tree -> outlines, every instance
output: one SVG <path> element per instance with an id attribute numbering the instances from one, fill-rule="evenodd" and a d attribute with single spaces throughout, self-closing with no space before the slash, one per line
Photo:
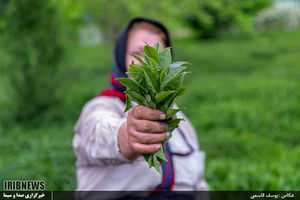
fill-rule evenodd
<path id="1" fill-rule="evenodd" d="M 14 90 L 14 95 L 16 114 L 17 118 L 23 120 L 28 120 L 33 118 L 45 111 L 51 106 L 56 103 L 56 92 L 58 87 L 56 84 L 58 67 L 62 57 L 63 47 L 60 40 L 61 36 L 61 28 L 59 11 L 54 1 L 48 0 L 39 1 L 33 0 L 11 0 L 6 7 L 5 12 L 5 22 L 6 26 L 4 27 L 5 41 L 6 46 L 5 49 L 9 55 L 10 61 L 7 67 L 7 71 L 10 77 L 12 89 Z"/>
<path id="2" fill-rule="evenodd" d="M 107 39 L 114 40 L 117 35 L 132 17 L 140 16 L 153 18 L 161 21 L 168 25 L 172 29 L 185 26 L 187 28 L 191 28 L 199 37 L 212 37 L 217 36 L 220 31 L 227 31 L 234 27 L 242 28 L 252 26 L 252 18 L 258 11 L 267 6 L 270 5 L 271 0 L 200 0 L 202 1 L 188 0 L 181 1 L 173 0 L 167 0 L 156 2 L 145 0 L 134 1 L 128 0 L 116 0 L 112 1 L 108 0 L 95 0 L 85 1 L 81 0 L 81 3 L 84 8 L 92 17 L 94 22 L 100 27 Z"/>
<path id="3" fill-rule="evenodd" d="M 229 31 L 233 28 L 238 29 L 248 29 L 252 27 L 253 18 L 257 12 L 271 4 L 271 0 L 222 0 L 214 1 L 210 0 L 194 1 L 189 0 L 187 1 L 182 1 L 182 7 L 185 7 L 184 11 L 182 15 L 187 21 L 190 26 L 196 33 L 200 37 L 206 38 L 215 37 L 221 32 Z"/>
<path id="4" fill-rule="evenodd" d="M 178 24 L 178 17 L 175 12 L 177 12 L 173 9 L 175 5 L 176 7 L 175 1 L 171 0 L 162 1 L 158 3 L 153 3 L 153 1 L 145 0 L 134 1 L 128 0 L 91 0 L 87 1 L 81 0 L 81 4 L 88 15 L 89 14 L 91 16 L 92 20 L 101 30 L 104 34 L 105 38 L 111 41 L 114 41 L 122 29 L 127 25 L 128 21 L 134 17 L 147 17 L 161 21 L 168 25 L 169 24 Z"/>

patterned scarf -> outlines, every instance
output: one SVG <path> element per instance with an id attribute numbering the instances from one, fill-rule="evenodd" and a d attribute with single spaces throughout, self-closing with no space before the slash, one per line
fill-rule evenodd
<path id="1" fill-rule="evenodd" d="M 121 71 L 118 66 L 114 63 L 116 63 L 114 60 L 112 70 L 110 77 L 111 86 L 103 91 L 97 96 L 112 96 L 117 97 L 123 101 L 125 104 L 126 98 L 126 96 L 124 92 L 126 89 L 126 87 L 121 84 L 118 80 L 114 80 L 117 78 L 122 77 L 126 77 L 126 74 L 122 72 Z"/>

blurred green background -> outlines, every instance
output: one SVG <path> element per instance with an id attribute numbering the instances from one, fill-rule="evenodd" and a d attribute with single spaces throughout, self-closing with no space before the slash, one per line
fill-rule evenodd
<path id="1" fill-rule="evenodd" d="M 0 183 L 7 179 L 34 179 L 45 180 L 47 189 L 56 190 L 74 190 L 76 186 L 76 177 L 75 158 L 72 147 L 73 128 L 84 104 L 108 86 L 114 42 L 117 36 L 132 17 L 140 16 L 153 18 L 166 24 L 170 30 L 176 60 L 186 60 L 193 64 L 189 69 L 194 73 L 186 80 L 187 93 L 176 102 L 187 108 L 185 112 L 197 130 L 201 149 L 206 152 L 206 166 L 205 177 L 212 190 L 299 190 L 300 186 L 300 56 L 300 3 L 296 0 L 205 0 L 199 1 L 187 0 L 183 1 L 167 0 L 158 2 L 142 0 L 137 1 L 121 0 L 112 1 L 106 0 L 46 0 L 42 1 L 30 0 L 0 0 L 0 172 Z"/>

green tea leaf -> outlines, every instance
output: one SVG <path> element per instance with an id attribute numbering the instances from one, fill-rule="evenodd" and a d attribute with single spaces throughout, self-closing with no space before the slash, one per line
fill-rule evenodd
<path id="1" fill-rule="evenodd" d="M 144 67 L 145 66 L 147 66 L 151 68 L 152 67 L 152 63 L 150 59 L 146 54 L 142 53 L 140 54 L 143 56 L 145 63 Z"/>
<path id="2" fill-rule="evenodd" d="M 155 110 L 156 109 L 156 105 L 152 100 L 150 95 L 148 94 L 145 96 L 146 98 L 148 108 L 149 106 L 150 108 Z"/>
<path id="3" fill-rule="evenodd" d="M 173 107 L 168 105 L 172 103 L 173 103 L 175 96 L 176 98 L 176 93 L 178 92 L 171 94 L 167 96 L 160 102 L 159 103 L 157 107 L 160 110 L 164 112 L 166 112 L 169 108 Z"/>
<path id="4" fill-rule="evenodd" d="M 159 54 L 159 61 L 158 63 L 160 71 L 162 69 L 166 69 L 164 70 L 168 71 L 171 63 L 172 59 L 170 48 L 166 48 L 160 53 Z"/>
<path id="5" fill-rule="evenodd" d="M 166 119 L 168 119 L 172 117 L 174 115 L 182 109 L 175 109 L 171 108 L 167 110 L 166 113 Z"/>
<path id="6" fill-rule="evenodd" d="M 149 87 L 147 88 L 150 88 L 152 92 L 158 93 L 159 89 L 159 81 L 155 75 L 149 67 L 145 66 L 143 66 L 142 69 L 144 73 L 146 80 L 147 84 Z"/>
<path id="7" fill-rule="evenodd" d="M 186 88 L 182 88 L 180 89 L 175 93 L 171 94 L 167 96 L 160 102 L 159 103 L 157 107 L 157 109 L 158 109 L 164 112 L 167 112 L 167 110 L 173 107 L 174 99 L 179 96 L 182 95 L 185 89 Z"/>
<path id="8" fill-rule="evenodd" d="M 131 79 L 126 78 L 122 77 L 123 78 L 116 78 L 116 80 L 119 80 L 121 84 L 123 84 L 127 88 L 136 92 L 139 92 L 140 88 L 141 87 L 137 84 L 139 83 L 137 83 Z"/>
<path id="9" fill-rule="evenodd" d="M 159 77 L 159 73 L 157 65 L 157 63 L 154 59 L 149 57 L 145 54 L 142 54 L 143 57 L 146 63 L 146 65 L 143 65 L 150 68 L 153 73 L 154 73 L 157 78 Z"/>
<path id="10" fill-rule="evenodd" d="M 192 65 L 190 63 L 183 61 L 177 61 L 173 63 L 170 65 L 171 70 L 172 68 L 176 68 L 181 66 L 184 65 Z"/>
<path id="11" fill-rule="evenodd" d="M 180 88 L 180 90 L 178 90 L 175 97 L 177 97 L 183 95 L 183 94 L 185 90 L 185 88 Z"/>
<path id="12" fill-rule="evenodd" d="M 129 54 L 132 56 L 137 59 L 140 63 L 141 65 L 145 65 L 145 62 L 138 56 L 133 54 Z"/>
<path id="13" fill-rule="evenodd" d="M 176 118 L 174 119 L 173 119 L 167 122 L 168 126 L 168 132 L 170 132 L 170 133 L 176 128 L 177 128 L 181 120 L 184 120 L 180 118 Z"/>
<path id="14" fill-rule="evenodd" d="M 183 66 L 179 66 L 181 67 L 174 68 L 170 68 L 170 69 L 165 81 L 168 81 L 176 76 L 181 72 L 187 68 Z"/>
<path id="15" fill-rule="evenodd" d="M 150 169 L 153 165 L 153 155 L 149 154 L 144 154 L 143 156 L 144 158 L 147 162 L 149 166 Z"/>
<path id="16" fill-rule="evenodd" d="M 156 157 L 158 158 L 156 159 L 160 162 L 164 162 L 168 160 L 165 158 L 164 152 L 164 148 L 162 143 L 161 145 L 161 149 L 159 151 L 155 152 Z"/>
<path id="17" fill-rule="evenodd" d="M 162 83 L 164 81 L 166 73 L 166 71 L 164 68 L 162 71 L 161 69 L 160 76 L 160 83 Z"/>
<path id="18" fill-rule="evenodd" d="M 186 88 L 180 88 L 176 93 L 169 96 L 163 101 L 162 102 L 159 106 L 159 109 L 165 112 L 170 108 L 172 108 L 173 107 L 174 99 L 179 96 L 180 96 L 184 93 L 185 89 Z"/>
<path id="19" fill-rule="evenodd" d="M 150 95 L 152 101 L 155 102 L 156 98 L 155 96 L 155 92 L 151 91 L 153 90 L 148 90 L 148 94 Z"/>
<path id="20" fill-rule="evenodd" d="M 142 105 L 146 106 L 147 103 L 146 102 L 144 97 L 140 94 L 132 90 L 128 90 L 128 88 L 125 92 L 130 98 L 130 99 L 140 105 Z"/>
<path id="21" fill-rule="evenodd" d="M 159 55 L 156 49 L 148 45 L 147 44 L 144 48 L 144 51 L 147 56 L 155 60 L 156 62 L 157 64 L 159 60 Z"/>
<path id="22" fill-rule="evenodd" d="M 128 74 L 132 79 L 133 80 L 144 90 L 146 91 L 147 90 L 146 87 L 146 83 L 143 72 L 139 73 L 140 72 L 126 72 L 126 74 Z"/>
<path id="23" fill-rule="evenodd" d="M 158 172 L 161 174 L 160 166 L 159 161 L 158 161 L 156 156 L 155 155 L 154 153 L 153 156 L 153 166 L 156 170 Z"/>
<path id="24" fill-rule="evenodd" d="M 154 47 L 159 54 L 162 50 L 162 47 L 160 43 L 158 42 L 157 41 L 154 45 Z"/>
<path id="25" fill-rule="evenodd" d="M 182 73 L 181 73 L 171 79 L 168 79 L 162 82 L 161 86 L 161 90 L 167 91 L 168 90 L 178 90 L 178 88 L 181 88 L 183 83 L 184 77 L 188 74 L 190 73 L 188 72 L 184 72 Z"/>
<path id="26" fill-rule="evenodd" d="M 168 96 L 171 94 L 175 93 L 177 91 L 173 91 L 171 90 L 169 91 L 160 91 L 156 96 L 156 103 L 158 104 L 162 101 Z"/>
<path id="27" fill-rule="evenodd" d="M 130 98 L 127 94 L 126 96 L 126 107 L 124 112 L 127 112 L 132 106 L 131 105 Z"/>
<path id="28" fill-rule="evenodd" d="M 141 72 L 141 67 L 139 65 L 135 64 L 129 64 L 129 71 L 127 72 L 130 72 L 133 73 L 131 72 L 136 73 Z"/>
<path id="29" fill-rule="evenodd" d="M 186 67 L 182 65 L 186 65 L 190 63 L 182 61 L 177 61 L 179 62 L 175 62 L 170 65 L 169 73 L 168 74 L 165 81 L 167 82 L 173 78 L 184 70 L 186 69 Z"/>
<path id="30" fill-rule="evenodd" d="M 157 64 L 158 66 L 157 62 L 152 58 L 149 58 L 151 62 L 152 66 L 154 69 L 157 76 L 159 75 L 158 72 Z"/>
<path id="31" fill-rule="evenodd" d="M 143 88 L 144 90 L 146 87 L 146 83 L 145 78 L 143 72 L 141 68 L 142 67 L 136 64 L 130 64 L 129 67 L 129 72 L 126 72 L 126 74 L 127 74 L 135 81 L 139 84 L 139 86 Z"/>

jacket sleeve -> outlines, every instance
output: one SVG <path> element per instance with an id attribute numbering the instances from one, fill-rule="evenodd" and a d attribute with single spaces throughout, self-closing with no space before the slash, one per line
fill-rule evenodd
<path id="1" fill-rule="evenodd" d="M 77 157 L 77 162 L 86 165 L 96 165 L 100 166 L 107 165 L 118 165 L 135 161 L 133 160 L 129 160 L 121 154 L 118 144 L 118 135 L 119 129 L 124 122 L 126 122 L 126 115 L 123 114 L 124 107 L 123 103 L 117 98 L 105 97 L 96 97 L 86 104 L 83 109 L 79 119 L 75 127 L 75 135 L 73 139 L 73 146 L 75 153 Z"/>

